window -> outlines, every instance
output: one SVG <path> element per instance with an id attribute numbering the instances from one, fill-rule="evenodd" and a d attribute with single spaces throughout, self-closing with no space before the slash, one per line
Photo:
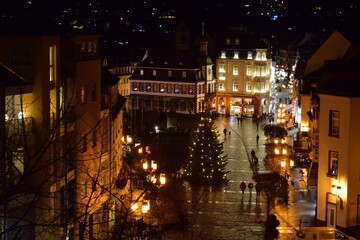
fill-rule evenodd
<path id="1" fill-rule="evenodd" d="M 182 78 L 186 78 L 186 71 L 182 71 Z"/>
<path id="2" fill-rule="evenodd" d="M 235 82 L 233 84 L 233 91 L 238 91 L 238 84 L 239 83 Z"/>
<path id="3" fill-rule="evenodd" d="M 239 52 L 238 51 L 234 51 L 234 59 L 239 59 Z"/>
<path id="4" fill-rule="evenodd" d="M 238 70 L 239 70 L 237 65 L 236 65 L 234 66 L 233 67 L 233 75 L 238 75 Z"/>
<path id="5" fill-rule="evenodd" d="M 331 151 L 330 149 L 329 154 L 329 158 L 328 171 L 328 175 L 330 176 L 337 177 L 338 173 L 338 152 L 336 151 Z"/>
<path id="6" fill-rule="evenodd" d="M 246 68 L 246 73 L 248 76 L 252 74 L 252 66 L 251 65 L 247 65 Z"/>
<path id="7" fill-rule="evenodd" d="M 247 59 L 253 59 L 252 52 L 249 51 L 247 55 Z"/>
<path id="8" fill-rule="evenodd" d="M 239 38 L 236 38 L 235 41 L 235 45 L 238 46 L 239 46 L 240 41 Z"/>
<path id="9" fill-rule="evenodd" d="M 152 70 L 152 76 L 156 76 L 157 72 L 156 74 L 156 70 Z"/>
<path id="10" fill-rule="evenodd" d="M 260 60 L 261 58 L 261 54 L 262 53 L 258 52 L 256 54 L 256 60 Z"/>
<path id="11" fill-rule="evenodd" d="M 86 104 L 86 88 L 84 87 L 82 87 L 81 92 L 81 102 L 82 104 Z"/>
<path id="12" fill-rule="evenodd" d="M 224 58 L 222 59 L 226 58 L 226 52 L 225 51 L 221 51 L 221 57 L 219 58 Z"/>
<path id="13" fill-rule="evenodd" d="M 247 92 L 251 92 L 252 88 L 251 90 L 251 83 L 252 82 L 248 81 L 246 83 L 246 90 Z"/>
<path id="14" fill-rule="evenodd" d="M 340 112 L 338 111 L 330 110 L 330 120 L 329 131 L 329 135 L 335 137 L 339 137 L 340 118 Z"/>
<path id="15" fill-rule="evenodd" d="M 262 54 L 262 60 L 265 61 L 266 59 L 266 53 L 264 51 Z"/>
<path id="16" fill-rule="evenodd" d="M 225 80 L 226 79 L 225 74 L 226 73 L 220 73 L 219 76 L 219 80 Z"/>
<path id="17" fill-rule="evenodd" d="M 133 81 L 132 86 L 133 91 L 138 91 L 138 83 L 134 82 Z"/>
<path id="18" fill-rule="evenodd" d="M 49 79 L 50 81 L 54 81 L 55 79 L 55 46 L 50 46 L 49 49 Z"/>
<path id="19" fill-rule="evenodd" d="M 230 45 L 230 38 L 226 38 L 226 45 Z"/>
<path id="20" fill-rule="evenodd" d="M 140 75 L 144 75 L 144 70 L 142 69 L 140 69 Z"/>
<path id="21" fill-rule="evenodd" d="M 225 64 L 219 64 L 219 72 L 224 73 L 225 73 Z"/>
<path id="22" fill-rule="evenodd" d="M 168 71 L 168 77 L 171 78 L 172 76 L 172 71 Z"/>
<path id="23" fill-rule="evenodd" d="M 225 83 L 219 83 L 219 89 L 220 91 L 224 91 L 225 89 Z"/>

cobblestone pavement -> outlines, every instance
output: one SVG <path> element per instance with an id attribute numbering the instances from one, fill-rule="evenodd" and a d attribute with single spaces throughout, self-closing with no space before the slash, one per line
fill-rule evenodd
<path id="1" fill-rule="evenodd" d="M 266 218 L 266 200 L 264 195 L 257 197 L 255 191 L 251 193 L 246 189 L 244 196 L 239 189 L 240 182 L 244 180 L 247 184 L 252 181 L 253 171 L 251 166 L 250 155 L 251 150 L 254 149 L 259 160 L 259 172 L 265 172 L 263 161 L 265 154 L 265 137 L 260 125 L 258 130 L 255 123 L 250 117 L 238 123 L 236 117 L 220 117 L 216 121 L 220 135 L 220 140 L 224 140 L 224 153 L 228 155 L 228 161 L 227 170 L 231 171 L 228 176 L 230 180 L 229 184 L 225 186 L 213 187 L 193 187 L 184 182 L 183 186 L 186 202 L 186 208 L 191 210 L 190 226 L 187 232 L 180 237 L 183 239 L 199 239 L 201 238 L 209 240 L 236 239 L 246 239 L 250 240 L 265 239 L 264 235 L 265 231 L 263 223 Z M 307 193 L 300 188 L 298 182 L 300 178 L 299 169 L 295 169 L 290 172 L 290 179 L 294 184 L 290 184 L 289 204 L 277 203 L 276 202 L 272 211 L 278 218 L 280 222 L 278 239 L 295 239 L 295 229 L 300 226 L 308 226 L 312 224 L 315 212 L 315 203 L 310 201 Z M 225 127 L 228 131 L 226 138 L 223 133 Z M 257 133 L 260 138 L 258 144 L 256 140 Z"/>

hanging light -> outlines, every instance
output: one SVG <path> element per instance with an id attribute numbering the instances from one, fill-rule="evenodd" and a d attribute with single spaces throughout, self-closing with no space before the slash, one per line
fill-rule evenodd
<path id="1" fill-rule="evenodd" d="M 165 173 L 161 173 L 160 176 L 160 183 L 161 185 L 165 185 L 166 183 L 166 178 Z"/>
<path id="2" fill-rule="evenodd" d="M 158 169 L 157 168 L 157 164 L 153 159 L 151 162 L 151 168 L 154 170 Z"/>

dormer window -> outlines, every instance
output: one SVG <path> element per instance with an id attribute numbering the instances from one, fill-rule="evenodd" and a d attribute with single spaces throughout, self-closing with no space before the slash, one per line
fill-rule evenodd
<path id="1" fill-rule="evenodd" d="M 172 77 L 172 71 L 168 71 L 168 77 Z"/>
<path id="2" fill-rule="evenodd" d="M 262 53 L 258 52 L 256 54 L 256 60 L 261 60 L 261 54 Z"/>
<path id="3" fill-rule="evenodd" d="M 236 51 L 234 53 L 234 59 L 239 59 L 239 53 L 240 52 Z"/>
<path id="4" fill-rule="evenodd" d="M 262 59 L 264 62 L 267 58 L 266 57 L 266 53 L 264 51 L 262 54 Z"/>
<path id="5" fill-rule="evenodd" d="M 169 63 L 166 61 L 163 63 L 166 65 Z"/>
<path id="6" fill-rule="evenodd" d="M 184 64 L 181 62 L 179 62 L 179 65 L 182 66 Z"/>
<path id="7" fill-rule="evenodd" d="M 186 78 L 186 71 L 182 71 L 182 78 Z"/>
<path id="8" fill-rule="evenodd" d="M 239 38 L 236 38 L 235 41 L 235 45 L 238 46 L 239 46 L 240 41 Z"/>
<path id="9" fill-rule="evenodd" d="M 150 61 L 150 64 L 153 64 L 153 61 Z"/>
<path id="10" fill-rule="evenodd" d="M 225 51 L 221 51 L 221 57 L 219 57 L 225 59 L 226 57 L 226 52 Z"/>
<path id="11" fill-rule="evenodd" d="M 144 75 L 144 70 L 142 69 L 140 69 L 140 75 Z"/>
<path id="12" fill-rule="evenodd" d="M 252 52 L 250 50 L 247 54 L 247 59 L 253 59 Z"/>
<path id="13" fill-rule="evenodd" d="M 152 70 L 152 76 L 156 76 L 157 72 L 156 74 L 156 70 Z"/>

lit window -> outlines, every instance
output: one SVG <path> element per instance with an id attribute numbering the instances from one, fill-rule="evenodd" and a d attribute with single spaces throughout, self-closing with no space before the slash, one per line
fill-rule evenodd
<path id="1" fill-rule="evenodd" d="M 226 38 L 226 45 L 230 45 L 230 38 Z"/>
<path id="2" fill-rule="evenodd" d="M 225 59 L 226 57 L 226 52 L 225 51 L 221 51 L 221 57 L 219 58 Z"/>
<path id="3" fill-rule="evenodd" d="M 49 79 L 50 81 L 54 81 L 55 79 L 55 46 L 50 46 L 49 49 Z"/>
<path id="4" fill-rule="evenodd" d="M 265 66 L 261 66 L 261 76 L 266 76 L 266 73 Z"/>
<path id="5" fill-rule="evenodd" d="M 156 76 L 157 72 L 156 74 L 156 70 L 152 70 L 152 76 Z"/>
<path id="6" fill-rule="evenodd" d="M 262 53 L 258 52 L 256 54 L 256 60 L 261 60 L 261 54 Z"/>
<path id="7" fill-rule="evenodd" d="M 262 59 L 264 62 L 267 58 L 266 57 L 266 53 L 264 51 L 262 54 Z"/>
<path id="8" fill-rule="evenodd" d="M 224 91 L 225 89 L 225 84 L 223 83 L 219 83 L 219 89 L 220 91 Z"/>
<path id="9" fill-rule="evenodd" d="M 335 176 L 335 178 L 338 174 L 338 152 L 336 151 L 329 151 L 328 171 L 328 175 L 331 176 Z"/>
<path id="10" fill-rule="evenodd" d="M 225 64 L 219 64 L 219 72 L 225 72 Z"/>
<path id="11" fill-rule="evenodd" d="M 335 137 L 339 137 L 340 118 L 340 112 L 338 111 L 330 110 L 330 120 L 329 131 L 329 135 Z"/>
<path id="12" fill-rule="evenodd" d="M 240 42 L 240 41 L 237 37 L 235 40 L 235 45 L 238 46 Z"/>
<path id="13" fill-rule="evenodd" d="M 226 79 L 225 74 L 226 73 L 220 73 L 219 76 L 219 80 L 225 80 Z"/>
<path id="14" fill-rule="evenodd" d="M 247 55 L 247 59 L 253 59 L 252 52 L 249 51 Z"/>
<path id="15" fill-rule="evenodd" d="M 172 71 L 168 71 L 168 77 L 172 77 Z"/>
<path id="16" fill-rule="evenodd" d="M 252 73 L 252 66 L 251 65 L 247 65 L 246 69 L 246 73 L 249 77 Z"/>
<path id="17" fill-rule="evenodd" d="M 81 103 L 84 104 L 86 103 L 86 88 L 84 87 L 82 87 L 81 92 Z"/>
<path id="18" fill-rule="evenodd" d="M 252 88 L 251 87 L 251 81 L 247 81 L 246 84 L 246 90 L 247 92 L 251 92 Z"/>
<path id="19" fill-rule="evenodd" d="M 233 91 L 238 91 L 238 84 L 239 83 L 235 82 L 233 84 Z"/>
<path id="20" fill-rule="evenodd" d="M 234 59 L 239 59 L 239 53 L 240 52 L 236 51 L 234 53 Z"/>
<path id="21" fill-rule="evenodd" d="M 144 70 L 142 69 L 140 69 L 140 75 L 144 75 Z"/>
<path id="22" fill-rule="evenodd" d="M 233 75 L 238 75 L 238 66 L 236 65 L 234 66 L 233 67 Z"/>
<path id="23" fill-rule="evenodd" d="M 186 71 L 182 71 L 182 78 L 186 78 Z"/>

